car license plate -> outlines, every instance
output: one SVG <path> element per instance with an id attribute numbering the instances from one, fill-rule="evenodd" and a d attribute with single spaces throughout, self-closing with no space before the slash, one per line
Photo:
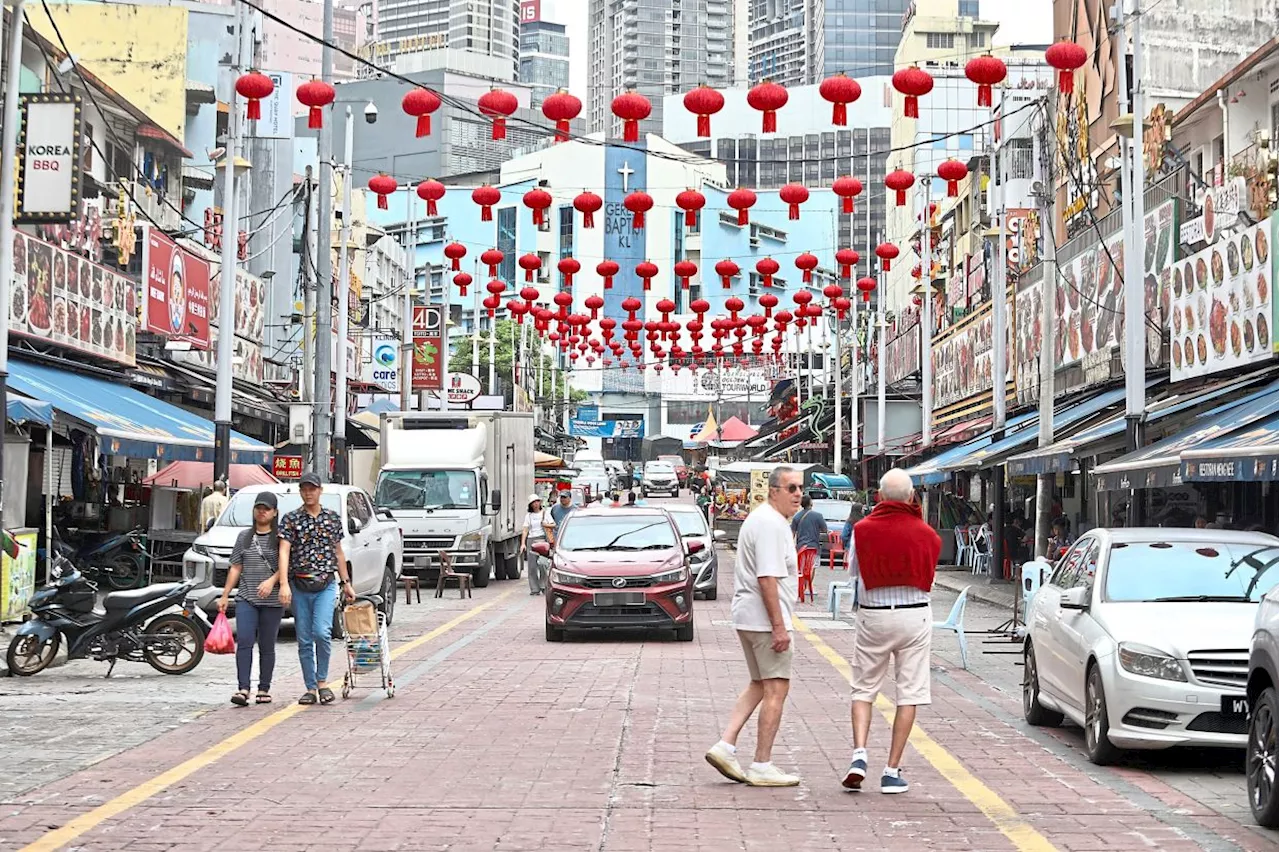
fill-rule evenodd
<path id="1" fill-rule="evenodd" d="M 1223 695 L 1221 698 L 1221 714 L 1239 717 L 1248 715 L 1249 704 L 1247 696 L 1231 695 Z"/>
<path id="2" fill-rule="evenodd" d="M 598 607 L 615 606 L 640 606 L 645 604 L 645 594 L 641 592 L 603 592 L 593 594 L 593 604 Z"/>

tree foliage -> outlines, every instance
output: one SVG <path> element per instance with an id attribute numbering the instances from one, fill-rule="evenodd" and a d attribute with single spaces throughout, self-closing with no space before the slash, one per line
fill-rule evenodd
<path id="1" fill-rule="evenodd" d="M 519 357 L 520 326 L 510 319 L 498 319 L 494 325 L 495 338 L 494 355 L 498 388 L 510 384 L 513 359 Z M 550 401 L 552 397 L 552 358 L 545 353 L 539 354 L 532 340 L 525 353 L 522 369 L 521 383 L 527 388 L 535 387 L 538 377 L 538 357 L 542 359 L 542 382 L 532 395 L 539 401 Z M 456 339 L 449 360 L 450 372 L 473 373 L 472 351 L 473 336 Z M 497 389 L 488 389 L 489 365 L 489 346 L 487 334 L 480 334 L 478 347 L 479 363 L 476 375 L 487 393 L 499 393 Z M 570 402 L 578 402 L 587 399 L 586 391 L 570 388 Z M 563 386 L 555 389 L 555 399 L 560 401 Z"/>

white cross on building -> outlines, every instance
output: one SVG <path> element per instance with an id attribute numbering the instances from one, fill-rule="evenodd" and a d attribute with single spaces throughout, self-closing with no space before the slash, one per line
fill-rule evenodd
<path id="1" fill-rule="evenodd" d="M 623 186 L 623 192 L 629 192 L 629 177 L 636 172 L 628 166 L 630 164 L 624 161 L 624 165 L 616 171 L 622 176 Z"/>

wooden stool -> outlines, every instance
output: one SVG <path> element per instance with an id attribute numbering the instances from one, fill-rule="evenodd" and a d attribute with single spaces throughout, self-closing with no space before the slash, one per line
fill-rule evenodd
<path id="1" fill-rule="evenodd" d="M 404 588 L 406 596 L 406 605 L 411 604 L 411 592 L 416 595 L 417 602 L 421 603 L 420 590 L 420 581 L 418 577 L 414 576 L 405 575 L 400 577 L 399 582 Z"/>
<path id="2" fill-rule="evenodd" d="M 453 579 L 457 581 L 460 594 L 460 598 L 472 596 L 472 577 L 470 573 L 455 572 L 452 567 L 452 554 L 443 550 L 439 552 L 440 564 L 440 572 L 435 597 L 442 598 L 447 580 Z"/>

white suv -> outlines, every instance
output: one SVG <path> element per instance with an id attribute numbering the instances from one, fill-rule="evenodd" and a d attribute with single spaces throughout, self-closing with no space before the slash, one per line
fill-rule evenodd
<path id="1" fill-rule="evenodd" d="M 647 497 L 659 491 L 672 497 L 679 497 L 679 480 L 676 470 L 670 463 L 661 461 L 649 461 L 644 467 L 641 484 L 641 492 L 643 497 Z"/>

